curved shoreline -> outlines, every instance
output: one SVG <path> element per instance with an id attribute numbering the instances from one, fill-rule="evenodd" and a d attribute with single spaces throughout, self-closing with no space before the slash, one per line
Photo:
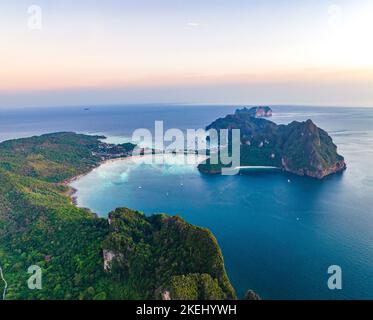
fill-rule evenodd
<path id="1" fill-rule="evenodd" d="M 133 159 L 139 157 L 143 157 L 141 156 L 128 156 L 124 157 L 121 157 L 110 159 L 103 160 L 98 163 L 97 166 L 92 167 L 91 169 L 85 172 L 80 174 L 64 180 L 61 184 L 67 187 L 68 191 L 64 194 L 67 196 L 71 199 L 71 203 L 77 206 L 77 197 L 74 195 L 76 194 L 78 190 L 71 186 L 72 183 L 87 175 L 93 171 L 94 170 L 108 163 L 112 163 L 120 161 Z"/>
<path id="2" fill-rule="evenodd" d="M 68 188 L 67 192 L 64 194 L 67 196 L 71 199 L 71 203 L 76 206 L 78 207 L 78 203 L 76 194 L 78 190 L 70 185 L 72 184 L 72 183 L 89 174 L 96 169 L 106 164 L 119 162 L 124 161 L 128 161 L 136 159 L 140 159 L 140 158 L 152 156 L 153 157 L 158 155 L 158 156 L 162 155 L 163 156 L 168 154 L 164 154 L 160 153 L 158 154 L 152 154 L 129 156 L 115 158 L 111 159 L 107 159 L 100 162 L 99 162 L 97 166 L 91 168 L 91 169 L 84 173 L 82 173 L 76 176 L 74 176 L 63 181 L 62 184 Z M 177 153 L 177 155 L 187 155 L 184 153 Z M 88 208 L 84 208 L 91 212 L 93 212 Z M 207 159 L 205 156 L 203 161 Z M 170 155 L 176 155 L 171 153 Z"/>

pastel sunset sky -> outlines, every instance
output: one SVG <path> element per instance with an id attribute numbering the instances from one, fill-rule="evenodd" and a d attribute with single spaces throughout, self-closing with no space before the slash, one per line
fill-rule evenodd
<path id="1" fill-rule="evenodd" d="M 293 0 L 270 0 L 266 1 L 236 0 L 110 0 L 103 1 L 85 0 L 78 1 L 36 0 L 32 3 L 22 0 L 0 1 L 0 107 L 75 105 L 163 102 L 178 103 L 291 104 L 355 106 L 373 106 L 373 0 L 309 1 Z M 41 30 L 32 26 L 33 11 L 27 12 L 31 3 L 41 7 Z"/>

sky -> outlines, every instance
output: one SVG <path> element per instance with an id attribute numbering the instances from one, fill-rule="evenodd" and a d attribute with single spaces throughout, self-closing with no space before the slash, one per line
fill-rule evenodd
<path id="1" fill-rule="evenodd" d="M 37 0 L 0 0 L 0 107 L 56 106 L 73 105 L 147 103 L 278 104 L 341 106 L 373 106 L 373 0 L 342 0 L 338 1 L 318 0 L 261 0 L 108 0 L 104 1 L 84 0 L 77 1 Z"/>

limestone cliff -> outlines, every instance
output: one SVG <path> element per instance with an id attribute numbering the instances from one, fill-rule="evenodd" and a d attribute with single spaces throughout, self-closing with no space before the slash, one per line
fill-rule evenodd
<path id="1" fill-rule="evenodd" d="M 241 151 L 240 166 L 271 166 L 281 168 L 282 170 L 303 176 L 307 176 L 321 179 L 328 175 L 342 171 L 346 169 L 346 165 L 343 157 L 337 153 L 337 146 L 333 143 L 332 139 L 327 132 L 318 127 L 310 120 L 303 122 L 294 121 L 287 125 L 278 125 L 266 119 L 260 119 L 253 116 L 247 110 L 243 109 L 223 118 L 218 119 L 205 128 L 208 130 L 213 129 L 219 130 L 224 129 L 240 129 Z M 208 162 L 199 166 L 199 170 L 204 173 L 216 174 L 220 172 L 223 166 L 218 164 L 211 164 Z"/>
<path id="2" fill-rule="evenodd" d="M 234 299 L 236 296 L 225 272 L 222 254 L 215 238 L 209 230 L 193 226 L 189 224 L 179 217 L 172 217 L 164 214 L 145 217 L 142 213 L 121 207 L 110 214 L 109 234 L 104 243 L 105 268 L 111 276 L 121 281 L 132 284 L 131 290 L 140 296 L 152 299 Z"/>

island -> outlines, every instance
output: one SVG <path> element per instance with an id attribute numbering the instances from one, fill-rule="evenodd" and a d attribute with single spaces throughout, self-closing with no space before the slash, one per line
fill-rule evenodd
<path id="1" fill-rule="evenodd" d="M 237 109 L 236 112 L 238 114 L 247 114 L 251 116 L 251 117 L 255 117 L 259 118 L 272 117 L 272 109 L 268 106 L 259 106 L 257 107 L 251 107 L 250 109 L 246 107 L 245 107 L 241 109 Z"/>
<path id="2" fill-rule="evenodd" d="M 206 127 L 206 130 L 214 129 L 218 131 L 222 129 L 240 129 L 240 166 L 245 167 L 256 167 L 261 166 L 275 168 L 301 176 L 306 176 L 321 179 L 331 174 L 341 172 L 346 169 L 346 164 L 343 157 L 337 153 L 337 146 L 333 143 L 332 139 L 327 132 L 316 126 L 310 119 L 303 122 L 294 121 L 287 125 L 279 125 L 266 119 L 256 117 L 250 109 L 245 108 L 236 110 L 234 114 L 230 114 L 223 118 L 219 118 Z M 214 164 L 208 160 L 198 166 L 199 171 L 206 174 L 217 174 L 221 172 L 224 165 L 220 163 Z"/>
<path id="3" fill-rule="evenodd" d="M 69 187 L 65 181 L 88 172 L 108 159 L 130 156 L 135 145 L 130 144 L 116 145 L 106 144 L 103 136 L 92 136 L 67 132 L 62 132 L 0 142 L 0 264 L 8 284 L 6 299 L 158 299 L 237 299 L 236 294 L 227 276 L 221 251 L 215 238 L 209 230 L 191 225 L 179 217 L 162 214 L 148 216 L 127 208 L 120 208 L 110 213 L 108 219 L 100 218 L 88 210 L 76 207 L 69 196 Z M 32 264 L 42 269 L 43 290 L 28 290 L 27 280 L 31 276 L 26 272 Z"/>

